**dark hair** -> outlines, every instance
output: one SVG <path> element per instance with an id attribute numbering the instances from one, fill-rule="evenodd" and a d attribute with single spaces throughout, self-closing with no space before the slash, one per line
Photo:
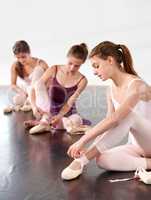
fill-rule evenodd
<path id="1" fill-rule="evenodd" d="M 71 55 L 79 59 L 83 60 L 84 63 L 88 55 L 88 49 L 86 44 L 84 43 L 80 43 L 82 44 L 72 46 L 69 50 L 67 54 L 67 56 L 70 56 Z"/>
<path id="2" fill-rule="evenodd" d="M 16 41 L 12 49 L 15 56 L 16 55 L 20 53 L 30 53 L 30 47 L 26 41 L 22 40 L 18 41 Z M 16 71 L 18 75 L 22 78 L 24 78 L 24 70 L 23 65 L 19 62 L 17 62 L 16 65 Z"/>
<path id="3" fill-rule="evenodd" d="M 12 49 L 15 56 L 16 55 L 20 53 L 30 53 L 30 48 L 27 42 L 23 40 L 19 40 L 21 41 L 16 41 Z"/>
<path id="4" fill-rule="evenodd" d="M 123 65 L 124 69 L 124 71 L 130 74 L 132 74 L 138 76 L 133 67 L 133 63 L 131 55 L 129 49 L 124 45 L 120 44 L 116 44 L 112 42 L 108 41 L 105 41 L 100 43 L 94 48 L 93 48 L 89 56 L 91 59 L 94 56 L 98 56 L 98 57 L 103 59 L 106 60 L 108 56 L 112 56 L 116 61 L 118 63 Z"/>

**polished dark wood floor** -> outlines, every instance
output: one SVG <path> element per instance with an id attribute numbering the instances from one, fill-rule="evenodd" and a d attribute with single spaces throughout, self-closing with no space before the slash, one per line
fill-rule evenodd
<path id="1" fill-rule="evenodd" d="M 96 166 L 94 161 L 89 164 L 84 171 L 84 172 L 78 179 L 69 182 L 61 180 L 60 175 L 62 169 L 68 165 L 71 160 L 66 154 L 67 148 L 79 138 L 76 136 L 71 136 L 64 132 L 46 133 L 34 136 L 28 134 L 28 131 L 25 131 L 23 125 L 23 121 L 31 118 L 33 114 L 20 112 L 7 115 L 3 115 L 2 109 L 7 105 L 10 98 L 8 98 L 8 87 L 0 87 L 0 200 L 102 200 L 134 200 L 151 199 L 151 186 L 147 186 L 140 182 L 134 180 L 125 182 L 111 183 L 110 184 L 109 179 L 130 177 L 134 174 L 132 173 L 108 172 L 102 169 L 100 169 Z M 104 115 L 106 107 L 104 103 L 105 98 L 104 95 L 104 90 L 99 87 L 89 87 L 84 93 L 78 103 L 79 105 L 79 109 L 84 116 L 92 120 L 93 124 L 97 123 Z"/>

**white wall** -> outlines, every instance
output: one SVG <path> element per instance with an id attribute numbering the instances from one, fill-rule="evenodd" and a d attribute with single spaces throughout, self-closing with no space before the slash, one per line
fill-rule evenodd
<path id="1" fill-rule="evenodd" d="M 8 84 L 10 77 L 10 66 L 14 59 L 11 49 L 16 40 L 24 39 L 31 45 L 32 53 L 35 56 L 45 59 L 50 65 L 64 63 L 66 58 L 66 52 L 70 46 L 77 43 L 86 42 L 90 48 L 94 47 L 98 42 L 105 40 L 110 40 L 114 42 L 126 44 L 130 49 L 132 53 L 136 70 L 149 83 L 151 83 L 151 61 L 150 57 L 151 53 L 151 16 L 150 12 L 151 8 L 151 0 L 117 0 L 113 1 L 105 0 L 30 0 L 0 0 L 0 80 L 0 84 Z M 89 61 L 81 69 L 87 76 L 89 79 L 89 84 L 101 84 L 103 83 L 93 76 Z"/>

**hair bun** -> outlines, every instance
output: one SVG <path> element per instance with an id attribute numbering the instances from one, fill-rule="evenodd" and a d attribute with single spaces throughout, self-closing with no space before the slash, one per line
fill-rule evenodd
<path id="1" fill-rule="evenodd" d="M 88 49 L 87 45 L 85 44 L 87 43 L 82 43 L 79 45 L 86 49 Z"/>

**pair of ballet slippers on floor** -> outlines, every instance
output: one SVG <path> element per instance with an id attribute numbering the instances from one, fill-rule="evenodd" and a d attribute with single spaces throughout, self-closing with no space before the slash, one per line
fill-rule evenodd
<path id="1" fill-rule="evenodd" d="M 125 181 L 129 180 L 136 179 L 148 185 L 151 184 L 151 171 L 146 171 L 145 169 L 141 168 L 142 169 L 137 169 L 133 178 L 119 179 L 112 180 L 112 182 Z M 80 169 L 74 170 L 69 167 L 71 166 L 66 167 L 62 172 L 61 174 L 61 178 L 64 180 L 72 180 L 78 177 L 82 174 L 83 170 L 83 166 L 81 165 Z"/>
<path id="2" fill-rule="evenodd" d="M 14 111 L 15 112 L 21 111 L 26 112 L 28 112 L 32 110 L 31 106 L 29 105 L 25 105 L 21 106 L 17 105 L 18 106 L 9 106 L 7 107 L 3 110 L 4 114 L 8 114 Z"/>
<path id="3" fill-rule="evenodd" d="M 78 114 L 74 114 L 68 117 L 64 117 L 62 118 L 63 126 L 62 128 L 56 128 L 56 129 L 57 130 L 66 130 L 69 134 L 74 135 L 85 134 L 86 132 L 87 131 L 92 127 L 85 125 L 82 124 L 83 122 L 81 118 Z M 32 121 L 33 120 L 29 121 L 29 124 L 28 123 L 28 121 L 24 123 L 25 128 L 32 128 L 29 131 L 30 134 L 33 134 L 45 132 L 49 131 L 55 128 L 54 128 L 50 125 L 43 123 L 39 122 L 39 123 L 35 121 L 34 120 Z M 28 125 L 30 125 L 32 126 L 30 127 L 28 127 Z M 33 123 L 35 122 L 35 124 Z M 31 124 L 30 123 L 31 122 Z"/>
<path id="4" fill-rule="evenodd" d="M 33 127 L 29 130 L 29 134 L 33 134 L 45 132 L 50 131 L 53 129 L 53 130 L 56 128 L 51 127 L 51 125 L 45 124 L 39 124 Z M 74 129 L 71 129 L 70 132 L 68 131 L 71 135 L 83 134 L 90 128 L 88 127 L 74 127 Z M 64 130 L 66 129 L 55 129 L 57 130 Z"/>

